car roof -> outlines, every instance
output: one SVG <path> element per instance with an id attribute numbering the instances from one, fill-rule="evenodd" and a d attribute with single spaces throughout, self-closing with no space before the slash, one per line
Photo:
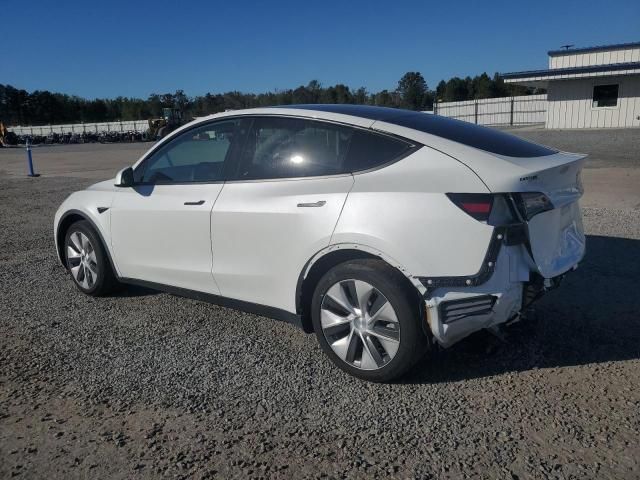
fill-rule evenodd
<path id="1" fill-rule="evenodd" d="M 347 115 L 364 118 L 376 121 L 389 121 L 394 118 L 408 114 L 417 113 L 412 111 L 394 108 L 376 106 L 345 104 L 298 104 L 294 105 L 283 105 L 272 108 L 287 108 L 339 114 Z"/>
<path id="2" fill-rule="evenodd" d="M 431 146 L 435 137 L 493 154 L 512 157 L 538 157 L 556 154 L 556 150 L 523 139 L 496 129 L 480 126 L 475 124 L 425 112 L 386 107 L 346 104 L 296 104 L 225 112 L 221 115 L 255 115 L 268 114 L 297 115 L 321 119 L 343 121 L 359 126 L 399 134 L 411 132 L 430 135 L 431 142 L 422 142 Z M 419 136 L 408 134 L 407 138 L 418 141 L 423 141 Z"/>

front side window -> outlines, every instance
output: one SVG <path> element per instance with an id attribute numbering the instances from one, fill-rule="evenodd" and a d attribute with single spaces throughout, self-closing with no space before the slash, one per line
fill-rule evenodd
<path id="1" fill-rule="evenodd" d="M 617 106 L 618 95 L 619 91 L 619 84 L 609 84 L 607 85 L 598 85 L 594 86 L 593 93 L 593 100 L 592 105 L 594 108 L 605 107 L 613 107 Z"/>
<path id="2" fill-rule="evenodd" d="M 181 134 L 164 145 L 134 171 L 135 182 L 156 184 L 163 183 L 206 182 L 222 181 L 224 165 L 229 153 L 239 122 L 238 120 L 229 120 L 214 123 L 191 129 Z"/>

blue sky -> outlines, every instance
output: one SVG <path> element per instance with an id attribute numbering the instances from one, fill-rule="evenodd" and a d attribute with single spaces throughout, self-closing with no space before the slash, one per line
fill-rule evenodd
<path id="1" fill-rule="evenodd" d="M 354 88 L 364 86 L 370 91 L 395 88 L 398 79 L 407 71 L 421 71 L 431 88 L 442 78 L 547 67 L 547 51 L 568 43 L 583 46 L 640 41 L 640 1 L 479 1 L 430 2 L 414 0 L 376 1 L 345 0 L 285 1 L 137 1 L 103 0 L 96 2 L 78 1 L 0 0 L 3 12 L 0 37 L 4 45 L 0 71 L 0 82 L 29 90 L 44 89 L 88 97 L 145 96 L 183 89 L 189 95 L 235 90 L 256 92 L 294 87 L 317 78 L 324 86 L 342 82 Z"/>

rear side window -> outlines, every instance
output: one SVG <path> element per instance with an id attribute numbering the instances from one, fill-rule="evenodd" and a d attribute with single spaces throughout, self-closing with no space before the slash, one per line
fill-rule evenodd
<path id="1" fill-rule="evenodd" d="M 409 151 L 413 146 L 401 140 L 388 136 L 357 130 L 356 129 L 352 137 L 345 167 L 346 171 L 355 172 L 375 168 L 390 162 Z"/>
<path id="2" fill-rule="evenodd" d="M 246 140 L 240 159 L 239 173 L 236 177 L 240 180 L 286 178 L 330 175 L 344 173 L 344 166 L 350 142 L 355 130 L 350 128 L 322 122 L 293 118 L 271 117 L 255 118 Z"/>

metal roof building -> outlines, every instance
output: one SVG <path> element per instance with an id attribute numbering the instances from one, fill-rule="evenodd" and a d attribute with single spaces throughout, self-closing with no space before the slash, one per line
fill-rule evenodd
<path id="1" fill-rule="evenodd" d="M 547 99 L 546 128 L 607 128 L 640 127 L 640 42 L 549 51 L 549 69 L 507 73 L 502 75 L 505 82 L 547 89 Z"/>

